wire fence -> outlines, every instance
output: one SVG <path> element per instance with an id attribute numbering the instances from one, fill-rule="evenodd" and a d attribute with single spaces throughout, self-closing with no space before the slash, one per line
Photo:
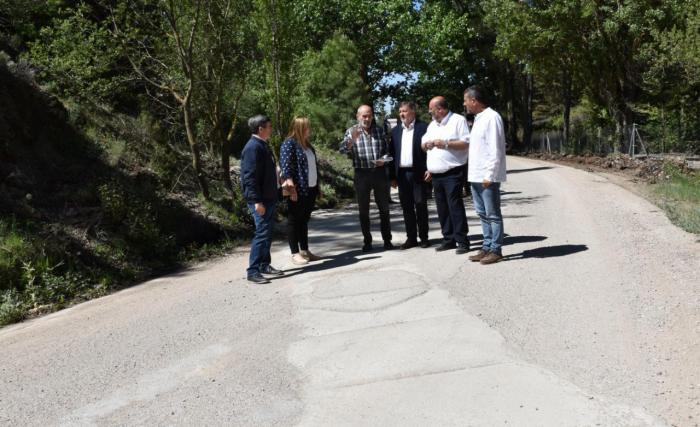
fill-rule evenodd
<path id="1" fill-rule="evenodd" d="M 632 157 L 646 156 L 679 155 L 695 158 L 700 151 L 700 141 L 689 139 L 681 139 L 674 136 L 660 135 L 656 128 L 649 130 L 635 123 L 624 128 L 621 135 L 617 133 L 612 129 L 599 127 L 599 128 L 582 130 L 573 128 L 568 141 L 565 141 L 563 132 L 559 130 L 537 130 L 533 133 L 531 149 L 536 152 L 564 155 L 568 154 L 575 155 L 590 154 L 606 156 L 612 154 L 626 154 Z"/>

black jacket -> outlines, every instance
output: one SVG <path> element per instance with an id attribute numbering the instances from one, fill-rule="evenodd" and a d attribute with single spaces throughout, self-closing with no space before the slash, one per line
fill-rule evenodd
<path id="1" fill-rule="evenodd" d="M 241 157 L 241 184 L 244 197 L 248 203 L 271 202 L 278 200 L 278 188 L 276 167 L 275 160 L 272 150 L 266 142 L 254 136 L 252 136 L 243 149 Z"/>
<path id="2" fill-rule="evenodd" d="M 427 169 L 426 164 L 427 155 L 421 148 L 421 141 L 423 136 L 427 130 L 427 124 L 416 119 L 414 125 L 413 142 L 412 146 L 413 150 L 413 168 L 415 179 L 422 182 L 424 174 Z M 400 166 L 401 148 L 403 126 L 400 121 L 398 125 L 392 129 L 391 136 L 391 142 L 389 146 L 389 152 L 391 157 L 393 157 L 392 180 L 397 177 Z"/>

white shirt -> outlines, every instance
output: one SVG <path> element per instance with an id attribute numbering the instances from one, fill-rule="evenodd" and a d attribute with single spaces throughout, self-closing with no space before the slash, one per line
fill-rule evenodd
<path id="1" fill-rule="evenodd" d="M 316 160 L 315 156 L 313 152 L 310 148 L 305 148 L 304 152 L 306 156 L 308 165 L 308 184 L 309 188 L 315 187 L 317 186 L 318 178 L 316 164 Z"/>
<path id="2" fill-rule="evenodd" d="M 399 167 L 413 167 L 413 140 L 415 125 L 415 119 L 407 128 L 402 123 L 401 153 Z"/>
<path id="3" fill-rule="evenodd" d="M 465 117 L 451 112 L 439 123 L 434 120 L 429 124 L 426 132 L 422 139 L 422 144 L 432 140 L 457 140 L 468 142 L 469 138 L 469 129 Z M 427 151 L 427 168 L 430 173 L 442 173 L 459 166 L 466 165 L 468 158 L 469 150 L 465 149 L 458 150 L 450 148 L 446 149 L 435 147 Z"/>
<path id="4" fill-rule="evenodd" d="M 476 115 L 470 136 L 468 177 L 468 181 L 481 183 L 485 180 L 492 182 L 506 182 L 505 139 L 502 118 L 497 112 L 489 107 Z"/>

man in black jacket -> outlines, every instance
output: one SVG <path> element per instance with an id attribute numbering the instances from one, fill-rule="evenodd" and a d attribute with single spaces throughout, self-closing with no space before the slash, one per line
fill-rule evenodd
<path id="1" fill-rule="evenodd" d="M 389 147 L 390 156 L 393 157 L 393 172 L 392 186 L 399 189 L 399 196 L 402 209 L 407 236 L 407 240 L 401 245 L 400 249 L 407 249 L 417 245 L 419 236 L 423 248 L 430 246 L 428 238 L 428 216 L 427 201 L 429 188 L 426 179 L 426 154 L 421 147 L 421 140 L 427 129 L 427 124 L 416 120 L 415 103 L 408 101 L 402 101 L 399 108 L 400 122 L 392 131 L 391 143 Z"/>
<path id="2" fill-rule="evenodd" d="M 255 222 L 256 231 L 252 240 L 247 275 L 247 280 L 256 283 L 270 283 L 264 275 L 280 276 L 284 273 L 270 265 L 271 259 L 270 250 L 274 225 L 274 217 L 278 196 L 278 186 L 275 159 L 272 151 L 267 142 L 273 131 L 270 119 L 263 115 L 257 115 L 250 118 L 248 122 L 252 135 L 242 151 L 241 160 L 241 183 L 244 197 Z"/>

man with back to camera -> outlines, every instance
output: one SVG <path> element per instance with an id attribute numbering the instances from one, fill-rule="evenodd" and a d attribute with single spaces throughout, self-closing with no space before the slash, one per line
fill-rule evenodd
<path id="1" fill-rule="evenodd" d="M 384 249 L 388 250 L 393 249 L 389 208 L 389 191 L 388 178 L 385 172 L 383 156 L 388 154 L 386 135 L 381 127 L 376 126 L 373 119 L 373 109 L 368 105 L 361 105 L 357 111 L 357 124 L 347 129 L 340 145 L 340 152 L 346 154 L 352 158 L 354 170 L 354 185 L 357 197 L 360 223 L 363 236 L 362 252 L 368 252 L 372 250 L 372 240 L 369 211 L 370 205 L 370 193 L 374 191 L 375 202 L 379 211 L 382 238 L 384 242 Z"/>
<path id="2" fill-rule="evenodd" d="M 474 124 L 470 135 L 468 180 L 471 184 L 474 206 L 481 222 L 483 233 L 483 244 L 478 253 L 469 257 L 470 260 L 484 264 L 496 263 L 502 259 L 502 247 L 504 236 L 503 220 L 501 212 L 500 193 L 500 184 L 506 181 L 505 139 L 502 119 L 499 113 L 489 107 L 488 100 L 484 91 L 480 86 L 474 85 L 464 91 L 464 105 L 470 113 L 475 114 Z"/>
<path id="3" fill-rule="evenodd" d="M 421 140 L 427 129 L 427 124 L 416 119 L 415 104 L 409 101 L 400 102 L 399 111 L 400 123 L 393 129 L 389 152 L 394 164 L 392 186 L 399 189 L 399 196 L 407 235 L 407 239 L 399 248 L 403 250 L 417 246 L 419 236 L 421 247 L 426 248 L 430 246 L 428 235 L 428 214 L 427 201 L 429 188 L 425 181 L 426 167 L 426 155 L 421 146 Z"/>
<path id="4" fill-rule="evenodd" d="M 435 201 L 444 241 L 435 251 L 442 251 L 457 248 L 456 253 L 463 254 L 469 252 L 469 242 L 467 237 L 468 227 L 462 195 L 463 177 L 464 166 L 467 162 L 469 143 L 469 131 L 466 120 L 462 115 L 449 111 L 445 98 L 440 95 L 431 99 L 429 106 L 429 111 L 433 119 L 422 139 L 422 147 L 427 153 L 426 164 L 427 168 L 426 180 L 432 179 Z"/>
<path id="5" fill-rule="evenodd" d="M 270 251 L 274 225 L 274 217 L 278 196 L 277 177 L 275 159 L 271 149 L 267 142 L 273 131 L 272 124 L 269 118 L 264 115 L 257 115 L 250 118 L 248 122 L 252 135 L 244 147 L 241 156 L 241 183 L 243 194 L 255 223 L 255 233 L 252 240 L 247 273 L 247 280 L 259 284 L 270 283 L 264 275 L 279 276 L 283 275 L 282 271 L 276 269 L 270 265 L 271 259 Z"/>

